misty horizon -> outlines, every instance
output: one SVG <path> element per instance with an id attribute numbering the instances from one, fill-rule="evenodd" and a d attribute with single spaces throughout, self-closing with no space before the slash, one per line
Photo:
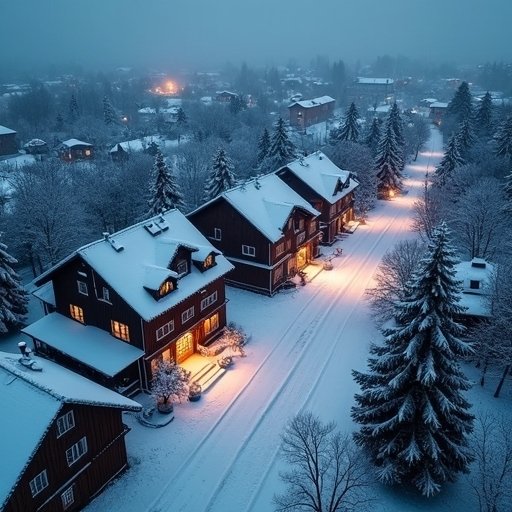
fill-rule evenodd
<path id="1" fill-rule="evenodd" d="M 391 6 L 374 0 L 344 1 L 322 0 L 313 4 L 304 0 L 272 2 L 268 0 L 242 5 L 234 0 L 222 0 L 216 3 L 200 0 L 174 5 L 165 0 L 153 0 L 149 2 L 110 0 L 68 1 L 56 0 L 50 5 L 34 0 L 21 0 L 15 3 L 2 5 L 4 24 L 0 37 L 5 52 L 0 72 L 6 75 L 12 70 L 28 72 L 55 66 L 76 65 L 89 69 L 104 69 L 122 66 L 151 68 L 169 71 L 215 70 L 228 61 L 237 65 L 244 61 L 257 66 L 280 65 L 292 59 L 303 65 L 319 54 L 334 60 L 341 59 L 350 64 L 358 62 L 365 63 L 379 55 L 402 56 L 427 62 L 447 62 L 459 65 L 470 65 L 491 61 L 510 60 L 512 56 L 508 23 L 512 16 L 512 3 L 502 0 L 441 1 L 432 0 L 428 6 L 405 0 L 395 0 Z"/>

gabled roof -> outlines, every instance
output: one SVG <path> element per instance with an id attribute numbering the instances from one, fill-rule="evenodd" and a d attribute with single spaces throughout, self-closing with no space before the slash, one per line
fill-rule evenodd
<path id="1" fill-rule="evenodd" d="M 2 420 L 0 424 L 0 450 L 3 462 L 0 466 L 0 509 L 2 508 L 25 469 L 33 457 L 61 408 L 65 403 L 118 408 L 125 410 L 140 410 L 141 406 L 136 402 L 127 398 L 47 360 L 37 360 L 44 369 L 40 372 L 30 370 L 19 363 L 20 355 L 0 352 L 0 407 L 2 411 Z"/>
<path id="2" fill-rule="evenodd" d="M 307 100 L 295 101 L 294 103 L 290 104 L 288 108 L 298 104 L 299 105 L 304 108 L 310 108 L 325 104 L 330 103 L 335 101 L 336 100 L 329 96 L 321 96 L 323 97 L 318 97 L 313 99 Z"/>
<path id="3" fill-rule="evenodd" d="M 17 132 L 7 127 L 0 125 L 0 135 L 14 134 L 18 133 Z"/>
<path id="4" fill-rule="evenodd" d="M 217 256 L 215 265 L 203 273 L 191 265 L 190 273 L 181 278 L 176 289 L 157 302 L 144 288 L 148 266 L 161 267 L 164 273 L 179 247 L 184 247 L 191 251 L 197 251 L 201 246 L 210 247 L 212 251 L 216 250 L 180 211 L 174 209 L 125 229 L 108 237 L 82 247 L 71 254 L 35 280 L 36 286 L 48 281 L 57 270 L 74 258 L 81 258 L 97 272 L 120 296 L 134 311 L 147 321 L 160 315 L 200 290 L 210 283 L 228 273 L 234 267 L 221 255 Z M 151 224 L 165 227 L 153 235 L 144 227 Z"/>
<path id="5" fill-rule="evenodd" d="M 92 144 L 78 140 L 78 139 L 73 138 L 62 142 L 62 145 L 67 147 L 70 148 L 77 146 L 92 146 Z"/>
<path id="6" fill-rule="evenodd" d="M 429 108 L 446 108 L 448 107 L 448 103 L 444 102 L 434 102 L 429 105 Z"/>
<path id="7" fill-rule="evenodd" d="M 279 175 L 282 172 L 287 169 L 329 203 L 333 204 L 341 198 L 353 191 L 359 184 L 348 172 L 337 167 L 326 155 L 319 151 L 294 161 L 275 172 Z"/>
<path id="8" fill-rule="evenodd" d="M 235 209 L 270 241 L 274 243 L 282 237 L 284 225 L 296 207 L 313 216 L 318 216 L 319 212 L 273 173 L 255 179 L 226 191 L 198 208 L 188 215 L 193 215 L 214 203 L 224 200 Z"/>

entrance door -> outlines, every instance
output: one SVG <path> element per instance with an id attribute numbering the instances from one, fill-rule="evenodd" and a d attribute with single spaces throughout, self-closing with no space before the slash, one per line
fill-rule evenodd
<path id="1" fill-rule="evenodd" d="M 307 262 L 307 247 L 305 246 L 298 250 L 296 258 L 297 262 L 297 268 L 301 268 L 305 266 Z"/>
<path id="2" fill-rule="evenodd" d="M 193 336 L 190 331 L 179 338 L 176 342 L 176 358 L 178 363 L 180 363 L 186 359 L 194 353 L 194 349 Z"/>

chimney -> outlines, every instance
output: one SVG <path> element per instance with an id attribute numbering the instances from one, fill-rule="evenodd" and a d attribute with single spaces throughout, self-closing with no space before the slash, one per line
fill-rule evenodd
<path id="1" fill-rule="evenodd" d="M 109 232 L 103 232 L 102 234 L 105 240 L 108 241 L 109 239 Z"/>
<path id="2" fill-rule="evenodd" d="M 28 353 L 26 352 L 30 349 L 27 349 L 26 344 L 26 342 L 22 341 L 18 343 L 18 347 L 23 357 L 28 357 Z"/>

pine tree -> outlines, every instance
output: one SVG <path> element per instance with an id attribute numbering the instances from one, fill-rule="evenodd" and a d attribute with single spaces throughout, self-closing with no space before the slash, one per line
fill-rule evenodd
<path id="1" fill-rule="evenodd" d="M 155 157 L 155 161 L 153 169 L 153 182 L 150 188 L 150 195 L 148 216 L 150 217 L 162 213 L 168 209 L 177 208 L 179 209 L 184 207 L 184 200 L 180 188 L 173 175 L 166 165 L 164 158 L 160 150 L 158 150 Z"/>
<path id="2" fill-rule="evenodd" d="M 296 148 L 289 138 L 284 120 L 280 116 L 275 125 L 275 129 L 270 140 L 270 145 L 268 153 L 268 157 L 271 158 L 275 167 L 281 167 L 292 161 L 295 157 L 296 152 Z"/>
<path id="3" fill-rule="evenodd" d="M 367 134 L 364 140 L 364 144 L 369 147 L 371 151 L 373 156 L 375 156 L 377 152 L 377 149 L 381 136 L 380 120 L 376 117 L 374 117 L 371 124 Z"/>
<path id="4" fill-rule="evenodd" d="M 23 287 L 19 276 L 12 267 L 18 261 L 7 253 L 7 246 L 0 242 L 0 333 L 5 333 L 12 329 L 18 328 L 24 323 L 25 317 L 28 312 L 27 306 L 28 302 L 27 294 Z"/>
<path id="5" fill-rule="evenodd" d="M 179 127 L 181 127 L 185 126 L 188 122 L 188 118 L 185 112 L 181 106 L 177 109 L 177 114 L 176 121 Z"/>
<path id="6" fill-rule="evenodd" d="M 345 114 L 342 125 L 337 135 L 337 140 L 357 142 L 359 135 L 359 124 L 358 126 L 359 113 L 354 103 L 352 102 L 349 107 Z"/>
<path id="7" fill-rule="evenodd" d="M 117 123 L 117 116 L 113 106 L 110 100 L 107 96 L 104 96 L 103 101 L 103 107 L 104 121 L 106 125 L 111 125 Z"/>
<path id="8" fill-rule="evenodd" d="M 63 130 L 64 124 L 64 120 L 62 115 L 59 111 L 56 116 L 55 127 L 55 131 L 59 132 Z"/>
<path id="9" fill-rule="evenodd" d="M 444 185 L 448 179 L 452 176 L 454 169 L 459 166 L 464 165 L 465 162 L 460 153 L 457 136 L 453 133 L 448 142 L 444 156 L 439 165 L 434 172 L 440 185 Z"/>
<path id="10" fill-rule="evenodd" d="M 377 189 L 379 197 L 390 198 L 393 194 L 402 190 L 402 177 L 400 167 L 401 164 L 400 151 L 396 142 L 394 130 L 390 119 L 388 118 L 385 130 L 378 145 L 375 166 L 377 173 Z"/>
<path id="11" fill-rule="evenodd" d="M 238 114 L 243 108 L 242 100 L 239 95 L 233 95 L 235 96 L 231 96 L 230 103 L 230 112 L 234 115 Z"/>
<path id="12" fill-rule="evenodd" d="M 262 164 L 261 163 L 267 156 L 269 152 L 270 146 L 270 136 L 267 128 L 264 128 L 263 132 L 258 142 L 258 164 Z"/>
<path id="13" fill-rule="evenodd" d="M 388 118 L 391 125 L 393 129 L 394 134 L 396 143 L 399 151 L 398 153 L 400 160 L 400 170 L 403 170 L 405 166 L 405 158 L 404 154 L 405 148 L 405 139 L 403 133 L 403 123 L 397 103 L 395 102 L 390 109 Z"/>
<path id="14" fill-rule="evenodd" d="M 467 82 L 462 82 L 447 107 L 447 115 L 459 123 L 467 119 L 471 119 L 472 115 L 472 97 Z"/>
<path id="15" fill-rule="evenodd" d="M 505 182 L 504 189 L 506 202 L 504 210 L 512 214 L 512 173 L 511 173 L 506 176 L 505 177 Z"/>
<path id="16" fill-rule="evenodd" d="M 213 163 L 211 172 L 207 180 L 204 191 L 204 200 L 207 201 L 216 197 L 223 192 L 231 188 L 235 185 L 236 181 L 233 171 L 233 165 L 223 148 L 218 149 L 213 158 Z"/>
<path id="17" fill-rule="evenodd" d="M 468 152 L 474 144 L 476 140 L 471 123 L 469 119 L 464 119 L 460 125 L 457 135 L 457 143 L 461 156 L 464 160 L 467 158 Z"/>
<path id="18" fill-rule="evenodd" d="M 477 129 L 479 133 L 485 136 L 489 136 L 492 131 L 492 123 L 493 109 L 492 98 L 489 92 L 486 93 L 481 103 L 476 115 L 476 123 Z"/>
<path id="19" fill-rule="evenodd" d="M 75 94 L 73 93 L 70 100 L 69 109 L 69 119 L 71 123 L 75 122 L 80 116 L 80 113 L 78 103 Z"/>
<path id="20" fill-rule="evenodd" d="M 458 360 L 471 353 L 471 347 L 458 337 L 464 333 L 464 328 L 454 321 L 454 316 L 464 311 L 459 304 L 460 283 L 455 280 L 455 253 L 449 241 L 449 231 L 444 223 L 435 230 L 428 252 L 411 282 L 405 300 L 397 302 L 395 310 L 397 326 L 384 332 L 385 338 L 383 346 L 372 346 L 368 374 L 353 371 L 354 378 L 363 391 L 355 396 L 357 405 L 352 408 L 353 419 L 362 426 L 355 436 L 356 442 L 367 449 L 378 468 L 378 478 L 386 484 L 406 483 L 414 485 L 425 497 L 438 493 L 443 482 L 454 481 L 457 472 L 467 472 L 472 457 L 468 444 L 468 436 L 472 430 L 473 416 L 468 412 L 471 407 L 461 393 L 470 388 L 470 384 L 459 367 Z"/>
<path id="21" fill-rule="evenodd" d="M 506 119 L 506 120 L 500 127 L 497 133 L 496 138 L 497 145 L 496 152 L 497 155 L 505 158 L 509 158 L 512 164 L 512 115 Z"/>

